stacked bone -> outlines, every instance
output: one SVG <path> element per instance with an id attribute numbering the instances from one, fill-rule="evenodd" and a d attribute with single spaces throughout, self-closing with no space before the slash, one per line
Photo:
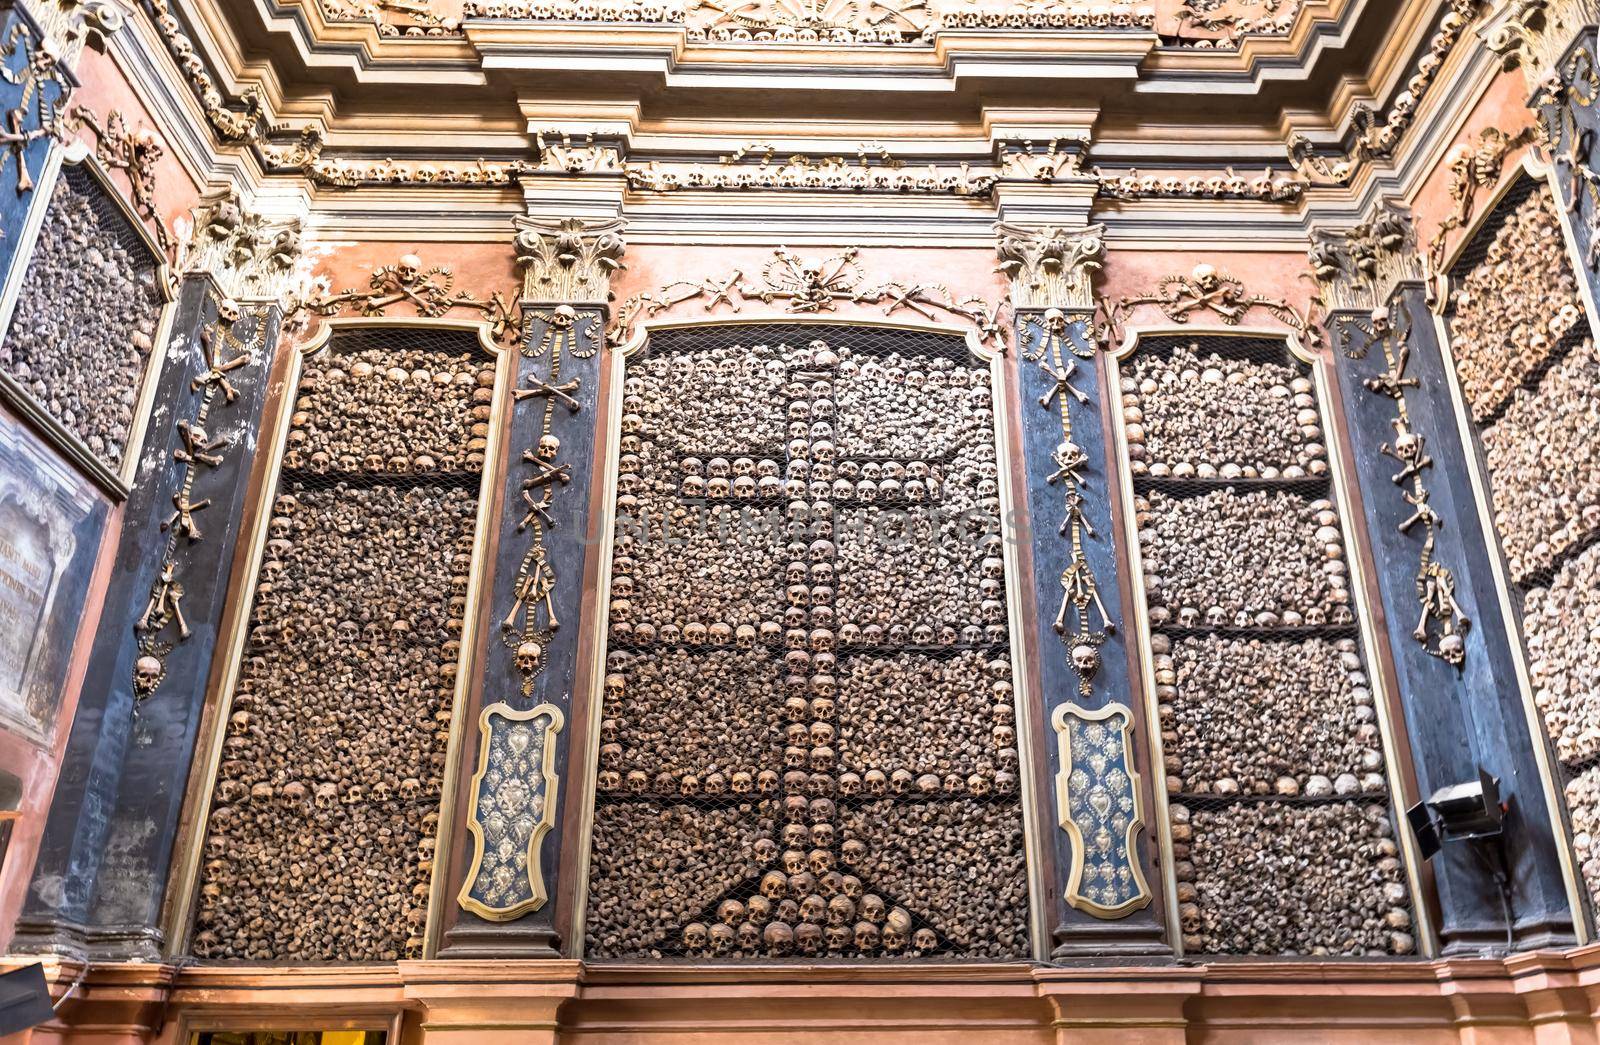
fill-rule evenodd
<path id="1" fill-rule="evenodd" d="M 964 794 L 1015 793 L 1018 756 L 1011 685 L 1000 661 L 991 674 L 980 651 L 963 651 L 949 658 L 902 652 L 879 656 L 847 657 L 839 707 L 841 761 L 861 782 L 859 790 L 871 794 Z"/>
<path id="2" fill-rule="evenodd" d="M 1467 405 L 1479 423 L 1492 416 L 1509 395 L 1543 364 L 1564 336 L 1584 329 L 1577 279 L 1568 260 L 1564 240 L 1549 188 L 1541 184 L 1527 199 L 1511 211 L 1493 235 L 1482 260 L 1472 267 L 1452 296 L 1451 346 Z"/>
<path id="3" fill-rule="evenodd" d="M 1573 835 L 1573 843 L 1585 885 L 1593 901 L 1600 902 L 1600 764 L 1583 769 L 1571 777 L 1565 786 L 1565 794 Z"/>
<path id="4" fill-rule="evenodd" d="M 1385 807 L 1352 802 L 1311 805 L 1270 802 L 1233 804 L 1213 809 L 1171 805 L 1174 868 L 1183 945 L 1188 952 L 1317 956 L 1403 955 L 1415 952 L 1404 872 L 1389 815 Z"/>
<path id="5" fill-rule="evenodd" d="M 1391 840 L 1368 841 L 1388 828 L 1389 799 L 1379 715 L 1356 641 L 1343 635 L 1306 635 L 1305 630 L 1355 623 L 1339 517 L 1333 503 L 1297 491 L 1327 472 L 1315 386 L 1275 344 L 1276 360 L 1263 360 L 1261 340 L 1239 338 L 1236 357 L 1219 352 L 1204 357 L 1182 341 L 1152 351 L 1123 383 L 1125 420 L 1136 473 L 1135 515 L 1143 566 L 1166 790 L 1175 797 L 1170 819 L 1185 949 L 1194 953 L 1407 954 L 1412 948 L 1403 871 Z M 1350 910 L 1365 914 L 1358 927 L 1346 923 Z"/>
<path id="6" fill-rule="evenodd" d="M 0 367 L 106 464 L 116 469 L 121 464 L 141 384 L 153 347 L 163 300 L 156 282 L 156 261 L 144 248 L 127 249 L 132 233 L 92 179 L 64 174 L 58 182 L 19 294 L 16 313 L 0 347 Z"/>
<path id="7" fill-rule="evenodd" d="M 878 357 L 813 343 L 667 352 L 629 364 L 619 456 L 619 495 L 597 809 L 597 848 L 590 894 L 608 912 L 587 926 L 594 953 L 606 956 L 698 958 L 1020 956 L 1028 943 L 1009 923 L 1026 917 L 1026 891 L 1008 885 L 994 893 L 1009 922 L 1001 935 L 973 931 L 977 912 L 945 885 L 930 891 L 904 860 L 885 865 L 882 881 L 851 870 L 869 857 L 865 844 L 839 837 L 840 820 L 856 802 L 914 803 L 928 817 L 988 817 L 979 842 L 997 866 L 1021 865 L 1021 837 L 995 826 L 1017 820 L 1018 762 L 1008 656 L 997 474 L 986 368 L 939 355 Z M 657 822 L 669 822 L 687 838 L 686 855 L 657 859 Z M 964 936 L 942 936 L 929 905 L 946 904 Z M 926 402 L 942 395 L 954 404 L 937 418 Z M 966 512 L 970 517 L 935 517 L 934 505 Z M 899 524 L 905 540 L 880 540 Z M 704 507 L 708 524 L 685 523 Z"/>
<path id="8" fill-rule="evenodd" d="M 773 815 L 770 802 L 712 808 L 693 805 L 603 801 L 596 804 L 590 875 L 588 953 L 598 959 L 647 956 L 657 958 L 680 951 L 680 927 L 697 919 L 723 895 L 755 875 L 759 869 L 752 859 L 757 837 Z"/>
<path id="9" fill-rule="evenodd" d="M 1201 353 L 1197 344 L 1175 347 L 1169 355 L 1142 354 L 1120 383 L 1131 473 L 1181 479 L 1298 478 L 1328 471 L 1320 418 L 1311 381 L 1287 365 Z"/>
<path id="10" fill-rule="evenodd" d="M 285 467 L 322 472 L 407 474 L 481 470 L 484 460 L 495 377 L 494 367 L 472 354 L 419 349 L 395 350 L 371 348 L 322 359 L 303 373 L 291 426 Z"/>
<path id="11" fill-rule="evenodd" d="M 1195 496 L 1176 497 L 1154 490 L 1134 499 L 1151 621 L 1158 625 L 1267 628 L 1349 623 L 1352 619 L 1342 539 L 1337 514 L 1328 500 L 1308 500 L 1294 493 L 1261 490 L 1240 494 L 1230 487 Z"/>
<path id="12" fill-rule="evenodd" d="M 1027 890 L 1022 821 L 1017 804 L 959 803 L 879 800 L 853 807 L 842 820 L 842 859 L 867 883 L 894 883 L 894 895 L 926 921 L 931 936 L 966 957 L 996 959 L 1013 957 L 1027 945 Z"/>
<path id="13" fill-rule="evenodd" d="M 1282 641 L 1254 638 L 1188 637 L 1175 642 L 1165 635 L 1152 635 L 1153 660 L 1169 791 L 1193 794 L 1309 796 L 1384 794 L 1387 789 L 1381 739 L 1372 695 L 1353 639 Z"/>
<path id="14" fill-rule="evenodd" d="M 472 493 L 449 488 L 308 488 L 292 483 L 277 496 L 240 677 L 233 701 L 206 835 L 195 950 L 201 957 L 258 960 L 389 960 L 420 955 L 476 510 Z"/>
<path id="15" fill-rule="evenodd" d="M 625 669 L 607 676 L 606 691 L 613 700 L 602 723 L 600 758 L 602 791 L 617 791 L 639 773 L 648 780 L 647 792 L 656 795 L 711 796 L 752 793 L 759 769 L 779 761 L 785 741 L 782 723 L 772 713 L 784 701 L 775 650 L 738 648 L 695 651 L 671 648 L 655 656 L 627 656 Z"/>
<path id="16" fill-rule="evenodd" d="M 894 351 L 880 356 L 843 349 L 839 375 L 844 378 L 837 395 L 838 443 L 842 456 L 932 460 L 944 458 L 969 441 L 967 434 L 969 429 L 992 430 L 992 397 L 987 369 L 974 366 L 958 366 L 953 360 L 936 356 L 904 355 Z"/>
<path id="17" fill-rule="evenodd" d="M 1534 588 L 1525 595 L 1523 626 L 1530 660 L 1529 669 L 1535 701 L 1543 713 L 1545 727 L 1563 764 L 1576 766 L 1600 757 L 1600 645 L 1592 639 L 1600 625 L 1600 546 L 1594 546 L 1570 560 L 1557 571 L 1547 587 Z"/>
<path id="18" fill-rule="evenodd" d="M 1514 582 L 1526 584 L 1535 576 L 1551 569 L 1562 555 L 1600 529 L 1600 456 L 1593 433 L 1600 424 L 1600 404 L 1594 395 L 1595 374 L 1600 368 L 1600 355 L 1589 338 L 1584 338 L 1569 355 L 1546 373 L 1535 390 L 1515 389 L 1502 416 L 1481 433 L 1491 480 L 1495 522 Z"/>
<path id="19" fill-rule="evenodd" d="M 619 455 L 617 512 L 609 622 L 615 642 L 679 642 L 732 644 L 733 639 L 781 616 L 783 581 L 763 565 L 781 556 L 787 536 L 781 508 L 703 503 L 706 463 L 665 449 L 663 439 L 633 435 L 629 451 Z M 679 473 L 698 482 L 687 498 L 680 496 Z M 731 474 L 732 463 L 724 458 L 716 469 Z M 642 389 L 660 397 L 662 390 L 646 382 Z"/>

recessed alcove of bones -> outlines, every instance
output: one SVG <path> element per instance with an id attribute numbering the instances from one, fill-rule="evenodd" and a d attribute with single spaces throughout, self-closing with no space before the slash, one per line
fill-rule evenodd
<path id="1" fill-rule="evenodd" d="M 587 909 L 586 954 L 590 959 L 1025 958 L 1030 952 L 1021 768 L 1009 635 L 992 357 L 976 355 L 960 332 L 879 325 L 768 323 L 663 327 L 618 362 L 621 397 L 604 685 Z"/>
<path id="2" fill-rule="evenodd" d="M 1128 483 L 1152 714 L 1160 729 L 1153 745 L 1167 792 L 1164 848 L 1170 869 L 1171 908 L 1184 952 L 1205 954 L 1401 955 L 1415 952 L 1411 891 L 1391 803 L 1382 712 L 1366 667 L 1315 375 L 1285 338 L 1240 332 L 1223 336 L 1178 330 L 1133 334 L 1119 352 L 1120 434 L 1128 465 Z"/>
<path id="3" fill-rule="evenodd" d="M 199 958 L 291 961 L 390 960 L 421 955 L 431 886 L 482 482 L 496 388 L 497 363 L 475 327 L 346 320 L 323 345 L 308 348 L 292 381 L 296 400 L 281 439 L 281 460 L 269 506 L 248 631 L 230 704 L 207 817 L 192 945 Z"/>

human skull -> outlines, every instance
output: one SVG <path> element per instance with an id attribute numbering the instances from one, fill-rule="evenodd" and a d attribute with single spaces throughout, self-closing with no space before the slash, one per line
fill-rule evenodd
<path id="1" fill-rule="evenodd" d="M 525 675 L 532 674 L 538 670 L 542 661 L 543 651 L 542 645 L 536 641 L 528 640 L 519 644 L 514 652 L 518 671 Z"/>
<path id="2" fill-rule="evenodd" d="M 217 301 L 217 309 L 219 321 L 231 328 L 240 319 L 242 314 L 241 309 L 237 302 L 230 298 L 223 298 Z"/>
<path id="3" fill-rule="evenodd" d="M 402 284 L 409 285 L 417 281 L 421 273 L 422 263 L 421 258 L 414 254 L 408 253 L 401 256 L 395 268 L 397 277 Z"/>

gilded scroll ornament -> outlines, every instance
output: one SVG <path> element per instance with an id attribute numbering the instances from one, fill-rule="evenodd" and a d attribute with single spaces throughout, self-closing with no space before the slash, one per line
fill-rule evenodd
<path id="1" fill-rule="evenodd" d="M 382 316 L 390 306 L 409 303 L 419 316 L 436 319 L 459 307 L 478 312 L 490 325 L 491 337 L 502 343 L 513 343 L 520 338 L 520 322 L 503 295 L 498 291 L 483 299 L 454 291 L 454 275 L 449 268 L 442 266 L 425 267 L 416 254 L 404 254 L 395 264 L 374 268 L 366 290 L 347 289 L 336 294 L 319 293 L 304 304 L 307 309 L 316 315 L 330 316 L 346 310 L 353 310 L 366 317 Z"/>
<path id="2" fill-rule="evenodd" d="M 1103 254 L 1103 224 L 1070 232 L 1054 227 L 1025 227 L 1000 223 L 995 227 L 998 235 L 997 252 L 1001 262 L 996 269 L 1008 278 L 1011 288 L 1011 301 L 1014 308 L 1043 307 L 1093 309 L 1092 273 L 1101 267 L 1100 259 Z"/>
<path id="3" fill-rule="evenodd" d="M 1051 717 L 1057 736 L 1059 759 L 1056 786 L 1060 824 L 1072 841 L 1072 860 L 1065 897 L 1069 905 L 1101 919 L 1117 919 L 1148 904 L 1152 896 L 1139 865 L 1134 844 L 1143 824 L 1133 752 L 1133 722 L 1131 710 L 1117 702 L 1093 710 L 1070 704 L 1060 705 Z"/>
<path id="4" fill-rule="evenodd" d="M 554 825 L 559 780 L 555 771 L 556 737 L 565 723 L 561 710 L 548 703 L 521 712 L 501 702 L 485 707 L 480 717 L 479 767 L 471 783 L 471 803 L 467 821 L 476 851 L 457 901 L 463 909 L 491 921 L 509 921 L 541 908 L 548 900 L 539 850 L 542 840 Z"/>
<path id="5" fill-rule="evenodd" d="M 1189 276 L 1167 276 L 1158 280 L 1155 293 L 1125 296 L 1103 307 L 1103 318 L 1097 329 L 1103 345 L 1109 348 L 1120 343 L 1125 320 L 1133 309 L 1143 305 L 1155 305 L 1173 323 L 1185 323 L 1195 314 L 1212 313 L 1225 325 L 1238 325 L 1252 309 L 1260 308 L 1292 329 L 1309 343 L 1314 344 L 1320 339 L 1320 332 L 1310 324 L 1308 317 L 1283 300 L 1255 295 L 1247 291 L 1243 282 L 1207 263 L 1195 265 Z"/>
<path id="6" fill-rule="evenodd" d="M 747 281 L 738 269 L 722 279 L 684 280 L 631 296 L 619 306 L 606 338 L 614 347 L 628 343 L 638 319 L 656 315 L 687 301 L 701 299 L 707 312 L 724 303 L 737 314 L 746 299 L 757 299 L 767 304 L 783 300 L 789 313 L 810 314 L 835 311 L 841 302 L 882 306 L 883 315 L 892 315 L 903 309 L 930 321 L 943 315 L 957 317 L 975 326 L 980 341 L 1004 345 L 1004 334 L 996 308 L 977 296 L 957 299 L 945 285 L 894 280 L 869 285 L 855 247 L 825 259 L 803 257 L 780 246 L 762 268 L 759 281 Z"/>

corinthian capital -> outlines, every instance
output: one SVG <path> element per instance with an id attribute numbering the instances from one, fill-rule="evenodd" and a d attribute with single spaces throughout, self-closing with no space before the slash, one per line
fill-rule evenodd
<path id="1" fill-rule="evenodd" d="M 207 272 L 215 279 L 223 293 L 232 298 L 281 299 L 292 289 L 296 276 L 295 271 L 301 252 L 301 229 L 299 219 L 268 220 L 243 206 L 238 190 L 231 187 L 203 194 L 193 211 L 194 227 L 184 253 L 182 269 L 185 273 Z"/>
<path id="2" fill-rule="evenodd" d="M 517 260 L 523 271 L 523 299 L 530 302 L 605 303 L 609 297 L 609 280 L 612 272 L 624 268 L 621 259 L 626 245 L 620 234 L 623 224 L 621 218 L 590 222 L 577 218 L 544 221 L 518 217 L 515 221 Z"/>
<path id="3" fill-rule="evenodd" d="M 1075 230 L 1065 230 L 1054 227 L 1027 227 L 1002 222 L 996 225 L 998 264 L 997 270 L 1007 276 L 1011 285 L 1011 301 L 1014 308 L 1092 309 L 1093 305 L 1092 272 L 1101 265 L 1103 224 Z"/>

